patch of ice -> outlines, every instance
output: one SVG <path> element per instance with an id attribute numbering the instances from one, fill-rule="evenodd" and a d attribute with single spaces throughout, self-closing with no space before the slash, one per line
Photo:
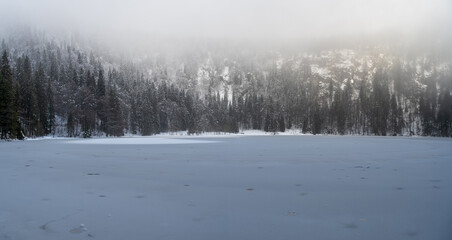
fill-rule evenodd
<path id="1" fill-rule="evenodd" d="M 76 140 L 68 141 L 65 143 L 78 144 L 91 144 L 126 145 L 131 144 L 140 145 L 144 145 L 167 144 L 188 144 L 211 143 L 216 143 L 216 141 L 198 140 L 186 139 L 168 138 L 146 137 L 122 137 L 120 138 L 104 138 L 90 139 Z"/>
<path id="2" fill-rule="evenodd" d="M 60 139 L 58 140 L 71 139 L 75 139 L 73 138 L 68 137 L 64 137 L 48 136 L 42 136 L 44 137 L 29 138 L 25 138 L 25 140 L 29 141 L 33 141 L 50 140 L 56 140 Z"/>
<path id="3" fill-rule="evenodd" d="M 272 135 L 313 135 L 311 134 L 305 134 L 299 129 L 286 129 L 286 131 L 284 132 L 267 132 L 260 130 L 244 130 L 239 133 L 239 134 L 247 136 L 253 136 Z"/>

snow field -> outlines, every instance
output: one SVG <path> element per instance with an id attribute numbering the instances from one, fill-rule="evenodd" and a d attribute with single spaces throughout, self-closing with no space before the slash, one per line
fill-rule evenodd
<path id="1" fill-rule="evenodd" d="M 0 142 L 0 239 L 246 239 L 452 239 L 452 192 L 452 143 L 451 139 L 429 138 L 330 136 L 254 136 L 213 138 L 209 137 L 159 137 L 144 138 L 59 139 L 44 141 Z"/>

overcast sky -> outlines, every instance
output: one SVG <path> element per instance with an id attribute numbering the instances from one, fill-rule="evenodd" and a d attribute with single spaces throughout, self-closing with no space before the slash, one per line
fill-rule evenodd
<path id="1" fill-rule="evenodd" d="M 41 28 L 66 28 L 83 32 L 101 34 L 105 33 L 125 35 L 134 33 L 167 35 L 181 37 L 203 37 L 241 39 L 275 38 L 273 39 L 318 38 L 346 34 L 363 34 L 386 30 L 399 31 L 412 31 L 422 29 L 441 29 L 448 32 L 452 27 L 452 0 L 446 0 L 302 0 L 122 0 L 0 0 L 1 5 L 0 23 L 9 25 L 13 22 L 31 23 Z"/>

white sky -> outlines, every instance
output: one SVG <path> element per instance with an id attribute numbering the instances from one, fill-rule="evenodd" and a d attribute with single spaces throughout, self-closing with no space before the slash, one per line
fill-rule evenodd
<path id="1" fill-rule="evenodd" d="M 19 21 L 35 24 L 40 27 L 76 29 L 83 32 L 102 34 L 120 34 L 119 37 L 137 33 L 144 34 L 158 34 L 182 37 L 204 37 L 242 39 L 256 39 L 267 38 L 276 39 L 315 38 L 346 34 L 363 34 L 386 30 L 399 31 L 409 31 L 433 28 L 449 32 L 452 27 L 452 0 L 283 0 L 120 0 L 0 0 L 3 11 L 0 15 L 0 24 L 8 24 Z"/>

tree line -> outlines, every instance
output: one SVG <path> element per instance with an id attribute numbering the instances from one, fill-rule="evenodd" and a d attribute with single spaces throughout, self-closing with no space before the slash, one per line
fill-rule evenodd
<path id="1" fill-rule="evenodd" d="M 240 56 L 233 60 L 225 60 L 221 55 L 179 60 L 177 64 L 158 59 L 151 63 L 152 73 L 147 73 L 146 68 L 129 62 L 109 61 L 97 56 L 93 52 L 87 53 L 70 45 L 45 41 L 37 44 L 22 45 L 24 49 L 8 47 L 3 41 L 0 77 L 0 127 L 2 139 L 19 139 L 49 135 L 76 137 L 90 137 L 94 135 L 119 136 L 126 134 L 154 135 L 162 132 L 187 131 L 191 134 L 206 132 L 237 132 L 247 129 L 255 129 L 270 132 L 283 132 L 287 129 L 300 129 L 303 133 L 322 134 L 399 135 L 452 136 L 452 99 L 451 95 L 452 77 L 449 67 L 441 67 L 431 59 L 425 57 L 420 64 L 418 58 L 411 59 L 395 56 L 390 62 L 366 52 L 362 58 L 371 58 L 372 66 L 357 61 L 347 67 L 335 67 L 343 60 L 332 57 L 311 56 L 298 58 L 270 55 Z M 316 70 L 320 65 L 329 70 L 327 76 Z"/>

